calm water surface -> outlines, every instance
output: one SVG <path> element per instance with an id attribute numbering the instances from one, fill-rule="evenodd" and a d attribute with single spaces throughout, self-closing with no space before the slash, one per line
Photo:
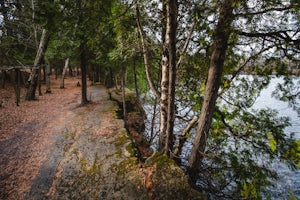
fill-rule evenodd
<path id="1" fill-rule="evenodd" d="M 290 118 L 291 126 L 286 128 L 287 133 L 294 132 L 297 139 L 300 139 L 300 117 L 297 112 L 290 108 L 287 102 L 283 102 L 272 97 L 272 93 L 276 88 L 279 83 L 283 83 L 283 77 L 272 77 L 271 81 L 267 88 L 261 91 L 260 95 L 253 106 L 254 109 L 258 109 L 269 108 L 278 110 L 280 116 L 286 116 Z M 275 187 L 266 189 L 271 193 L 271 199 L 278 200 L 276 199 L 283 200 L 288 199 L 290 192 L 296 196 L 300 200 L 300 169 L 294 171 L 290 169 L 285 165 L 279 162 L 272 165 L 273 169 L 276 169 L 279 174 L 280 179 L 275 183 Z M 152 119 L 152 110 L 153 105 L 146 103 L 144 107 L 148 115 L 148 120 Z M 146 132 L 150 133 L 149 126 L 149 120 L 146 124 Z M 294 81 L 299 81 L 300 77 L 299 77 Z M 155 132 L 159 131 L 157 126 Z M 153 146 L 155 150 L 155 143 Z M 187 148 L 185 151 L 189 151 Z"/>
<path id="2" fill-rule="evenodd" d="M 295 132 L 295 138 L 300 139 L 300 117 L 297 112 L 290 107 L 287 102 L 283 102 L 272 97 L 272 93 L 276 88 L 277 85 L 284 82 L 283 77 L 273 77 L 269 85 L 266 89 L 262 90 L 260 96 L 255 103 L 253 107 L 258 109 L 263 108 L 269 108 L 278 110 L 280 116 L 285 116 L 290 118 L 291 125 L 285 129 L 288 133 Z M 293 193 L 300 200 L 300 169 L 294 171 L 290 169 L 282 163 L 276 163 L 272 166 L 278 171 L 280 179 L 276 184 L 276 188 L 271 188 L 273 195 L 273 199 L 287 199 L 288 197 L 289 191 Z M 300 77 L 299 77 L 294 81 L 299 81 Z"/>

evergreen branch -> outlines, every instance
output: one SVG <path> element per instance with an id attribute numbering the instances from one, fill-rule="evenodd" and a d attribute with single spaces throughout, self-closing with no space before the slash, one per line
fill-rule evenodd
<path id="1" fill-rule="evenodd" d="M 285 30 L 269 32 L 264 32 L 266 33 L 260 32 L 245 32 L 237 30 L 234 31 L 239 35 L 240 35 L 252 38 L 254 37 L 259 38 L 265 38 L 267 37 L 275 39 L 280 39 L 286 41 L 284 42 L 292 43 L 297 46 L 300 45 L 300 39 L 292 39 L 288 34 L 288 32 L 294 31 L 296 30 Z"/>
<path id="2" fill-rule="evenodd" d="M 299 8 L 300 5 L 296 4 L 291 4 L 293 5 L 290 5 L 286 7 L 276 7 L 263 10 L 262 10 L 255 12 L 240 13 L 236 13 L 235 16 L 240 16 L 244 17 L 248 16 L 252 16 L 256 15 L 263 14 L 270 12 L 276 11 L 280 12 L 293 9 L 298 8 Z"/>

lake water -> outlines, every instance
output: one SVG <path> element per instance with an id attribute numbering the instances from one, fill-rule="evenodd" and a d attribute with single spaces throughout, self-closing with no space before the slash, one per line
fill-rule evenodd
<path id="1" fill-rule="evenodd" d="M 286 130 L 288 132 L 294 132 L 297 139 L 300 139 L 300 117 L 298 113 L 290 107 L 289 106 L 287 102 L 284 102 L 272 97 L 272 93 L 276 88 L 277 85 L 283 83 L 284 81 L 283 77 L 273 77 L 270 82 L 267 88 L 262 90 L 260 95 L 253 106 L 253 108 L 259 109 L 262 108 L 269 108 L 274 109 L 278 111 L 280 116 L 286 116 L 290 118 L 291 126 L 287 127 Z M 300 77 L 298 77 L 298 78 L 294 80 L 295 84 L 299 83 L 300 79 Z M 298 85 L 299 89 L 300 91 L 300 85 Z"/>
<path id="2" fill-rule="evenodd" d="M 283 102 L 273 97 L 272 98 L 272 93 L 276 88 L 276 86 L 284 81 L 283 77 L 275 77 L 275 76 L 271 78 L 268 87 L 262 90 L 259 97 L 256 100 L 252 108 L 257 109 L 269 108 L 274 109 L 278 111 L 280 116 L 285 116 L 290 118 L 291 125 L 285 129 L 287 133 L 294 132 L 297 139 L 300 139 L 300 117 L 298 113 L 290 107 L 287 102 Z M 276 169 L 280 178 L 275 184 L 275 188 L 268 188 L 267 190 L 271 192 L 272 199 L 283 199 L 281 200 L 288 199 L 290 193 L 294 194 L 300 200 L 300 170 L 291 170 L 285 165 L 277 161 L 271 168 Z M 149 125 L 149 121 L 152 117 L 152 105 L 148 103 L 143 104 L 148 115 L 148 122 L 146 122 L 146 134 L 150 132 Z M 296 84 L 299 84 L 300 77 L 298 77 L 294 80 Z M 158 126 L 156 126 L 154 132 L 158 132 Z M 156 124 L 158 124 L 158 115 L 156 118 Z M 156 145 L 154 143 L 153 147 L 154 149 Z M 300 88 L 300 85 L 297 86 Z M 177 127 L 174 128 L 177 129 Z"/>
<path id="3" fill-rule="evenodd" d="M 264 108 L 269 108 L 274 109 L 278 111 L 280 116 L 285 116 L 290 118 L 291 125 L 285 129 L 287 133 L 295 132 L 295 138 L 300 139 L 300 117 L 298 113 L 290 107 L 287 102 L 284 102 L 272 97 L 272 93 L 276 88 L 277 85 L 284 82 L 283 77 L 273 77 L 270 82 L 267 88 L 262 90 L 260 95 L 253 106 L 253 108 L 259 109 Z M 299 200 L 300 198 L 300 169 L 294 171 L 290 169 L 285 165 L 279 162 L 272 165 L 273 169 L 277 169 L 280 179 L 275 183 L 275 188 L 271 188 L 273 195 L 274 199 L 283 199 L 281 200 L 287 199 L 289 191 L 293 193 Z M 300 79 L 299 77 L 294 80 L 295 84 L 299 84 Z M 300 103 L 299 100 L 298 98 L 298 103 Z M 300 85 L 297 86 L 300 87 Z"/>

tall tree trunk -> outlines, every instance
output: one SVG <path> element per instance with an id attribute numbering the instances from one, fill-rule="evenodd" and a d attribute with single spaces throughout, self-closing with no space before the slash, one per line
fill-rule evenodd
<path id="1" fill-rule="evenodd" d="M 168 46 L 169 54 L 169 84 L 168 93 L 169 91 L 168 98 L 168 109 L 167 124 L 166 137 L 165 148 L 165 152 L 168 156 L 173 151 L 174 141 L 174 136 L 173 132 L 175 116 L 175 98 L 176 72 L 177 74 L 176 65 L 176 43 L 177 21 L 178 9 L 177 0 L 171 0 L 167 1 L 168 6 L 167 7 L 167 26 L 171 26 L 167 29 L 167 33 L 169 38 Z"/>
<path id="2" fill-rule="evenodd" d="M 72 77 L 73 75 L 73 70 L 71 65 L 69 63 L 69 76 Z"/>
<path id="3" fill-rule="evenodd" d="M 165 41 L 163 46 L 162 65 L 161 95 L 160 102 L 160 127 L 159 150 L 169 156 L 173 148 L 174 139 L 173 137 L 174 117 L 175 105 L 174 107 L 175 99 L 175 93 L 176 71 L 176 41 L 177 19 L 177 0 L 166 0 L 166 28 Z"/>
<path id="4" fill-rule="evenodd" d="M 20 69 L 15 69 L 13 80 L 14 80 L 14 88 L 15 92 L 16 100 L 15 102 L 17 106 L 19 106 L 20 100 Z"/>
<path id="5" fill-rule="evenodd" d="M 88 103 L 87 96 L 87 68 L 86 63 L 85 46 L 85 41 L 83 40 L 81 40 L 80 45 L 80 57 L 81 71 L 82 91 L 81 105 L 84 105 Z"/>
<path id="6" fill-rule="evenodd" d="M 138 85 L 137 80 L 138 82 L 137 77 L 136 63 L 136 59 L 135 57 L 133 62 L 134 72 L 134 81 L 135 87 L 136 99 L 139 100 L 139 98 L 140 100 L 139 95 Z"/>
<path id="7" fill-rule="evenodd" d="M 153 111 L 151 121 L 150 137 L 149 143 L 152 144 L 153 141 L 156 136 L 155 131 L 154 133 L 155 124 L 155 120 L 157 116 L 156 115 L 158 114 L 156 114 L 158 102 L 156 98 L 154 100 Z"/>
<path id="8" fill-rule="evenodd" d="M 38 47 L 38 42 L 37 31 L 37 27 L 35 23 L 34 24 L 35 20 L 35 4 L 34 0 L 31 0 L 32 17 L 32 22 L 34 34 L 35 45 L 37 49 Z"/>
<path id="9" fill-rule="evenodd" d="M 38 80 L 37 78 L 38 84 L 38 88 L 39 96 L 42 96 L 41 85 L 41 67 L 39 67 L 38 72 Z"/>
<path id="10" fill-rule="evenodd" d="M 28 85 L 29 85 L 27 90 L 25 99 L 28 100 L 34 100 L 35 98 L 35 93 L 37 86 L 39 69 L 39 65 L 43 56 L 44 52 L 46 51 L 48 40 L 49 37 L 47 36 L 46 29 L 43 29 L 42 34 L 40 41 L 39 48 L 38 48 L 32 71 L 28 80 Z"/>
<path id="11" fill-rule="evenodd" d="M 43 81 L 45 84 L 46 80 L 46 69 L 45 56 L 43 59 L 43 65 L 44 63 L 43 68 Z"/>
<path id="12" fill-rule="evenodd" d="M 145 67 L 146 77 L 150 88 L 153 93 L 156 97 L 156 98 L 160 99 L 160 94 L 157 90 L 153 82 L 153 80 L 151 76 L 150 69 L 150 65 L 149 54 L 146 43 L 146 36 L 141 24 L 140 17 L 139 9 L 137 5 L 136 9 L 137 15 L 137 22 L 140 35 L 141 39 L 141 41 L 143 52 L 144 61 Z"/>
<path id="13" fill-rule="evenodd" d="M 65 64 L 63 69 L 61 82 L 60 89 L 63 89 L 64 87 L 64 81 L 67 69 L 68 69 L 69 65 L 69 59 L 68 57 L 65 61 Z"/>
<path id="14" fill-rule="evenodd" d="M 128 130 L 127 115 L 126 100 L 125 94 L 126 80 L 126 67 L 124 63 L 122 63 L 122 78 L 121 83 L 122 89 L 122 93 L 123 109 L 123 117 L 126 130 L 127 128 Z"/>
<path id="15" fill-rule="evenodd" d="M 4 89 L 5 87 L 6 73 L 6 71 L 4 70 L 2 70 L 1 84 L 1 88 Z"/>
<path id="16" fill-rule="evenodd" d="M 98 81 L 100 84 L 102 80 L 101 78 L 101 74 L 102 70 L 100 69 L 102 69 L 100 65 L 99 66 L 97 71 Z M 103 82 L 102 81 L 102 83 L 103 83 Z"/>
<path id="17" fill-rule="evenodd" d="M 57 65 L 55 68 L 55 80 L 57 80 L 59 72 Z"/>
<path id="18" fill-rule="evenodd" d="M 165 43 L 163 48 L 162 63 L 162 69 L 161 84 L 161 88 L 160 107 L 160 118 L 159 137 L 159 146 L 158 148 L 160 152 L 165 153 L 165 149 L 166 136 L 167 127 L 168 107 L 168 96 L 169 92 L 168 91 L 169 87 L 169 83 L 168 56 L 168 50 L 166 46 L 166 44 Z"/>
<path id="19" fill-rule="evenodd" d="M 51 68 L 50 63 L 48 59 L 44 57 L 46 66 L 45 68 L 46 80 L 46 89 L 45 93 L 51 93 L 51 86 L 50 82 Z"/>
<path id="20" fill-rule="evenodd" d="M 231 24 L 234 18 L 233 13 L 233 0 L 223 0 L 221 6 L 219 20 L 215 30 L 213 49 L 210 61 L 210 66 L 205 90 L 205 94 L 203 103 L 200 115 L 198 121 L 198 126 L 188 165 L 190 172 L 190 176 L 192 179 L 195 178 L 201 164 L 205 150 L 213 115 L 218 94 L 218 90 L 220 86 L 226 52 L 228 45 L 227 43 L 231 32 Z"/>

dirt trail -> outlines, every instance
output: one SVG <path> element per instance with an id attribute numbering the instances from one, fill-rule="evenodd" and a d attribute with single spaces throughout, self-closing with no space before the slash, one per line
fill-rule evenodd
<path id="1" fill-rule="evenodd" d="M 137 162 L 136 158 L 132 156 L 133 150 L 132 145 L 124 127 L 123 120 L 117 118 L 116 113 L 118 107 L 116 103 L 110 100 L 106 88 L 100 86 L 91 86 L 88 93 L 93 103 L 83 107 L 76 107 L 80 99 L 77 94 L 71 107 L 60 111 L 64 113 L 57 116 L 46 116 L 44 121 L 34 120 L 21 124 L 12 135 L 0 141 L 0 165 L 1 169 L 0 176 L 0 199 L 96 199 L 108 199 L 115 198 L 120 199 L 120 195 L 124 196 L 129 191 L 122 191 L 124 187 L 126 179 L 123 174 L 119 174 L 118 165 L 122 165 Z"/>
<path id="2" fill-rule="evenodd" d="M 14 97 L 13 86 L 7 82 L 5 89 L 0 89 L 0 101 L 2 101 L 4 106 L 0 108 L 0 199 L 22 199 L 25 192 L 29 190 L 32 181 L 36 175 L 41 164 L 46 158 L 46 146 L 50 145 L 49 137 L 54 134 L 51 129 L 60 128 L 62 121 L 58 119 L 64 119 L 68 114 L 78 103 L 80 95 L 80 88 L 76 86 L 78 79 L 75 77 L 67 79 L 65 85 L 67 89 L 63 90 L 59 89 L 59 80 L 52 79 L 52 93 L 41 96 L 35 101 L 22 101 L 20 106 L 15 106 L 14 101 Z M 21 96 L 25 96 L 25 91 L 21 89 Z"/>
<path id="3" fill-rule="evenodd" d="M 131 138 L 124 126 L 124 121 L 117 116 L 120 104 L 120 96 L 117 92 L 108 95 L 107 89 L 100 85 L 92 86 L 88 88 L 88 96 L 92 103 L 82 107 L 78 107 L 80 100 L 80 88 L 74 87 L 77 80 L 70 80 L 68 93 L 62 95 L 56 87 L 54 94 L 41 98 L 38 102 L 22 103 L 28 106 L 22 109 L 30 107 L 35 111 L 33 116 L 22 113 L 23 118 L 30 118 L 25 120 L 14 128 L 2 123 L 0 133 L 0 199 L 25 199 L 60 199 L 99 199 L 104 200 L 119 199 L 205 199 L 200 193 L 192 189 L 188 184 L 186 175 L 173 161 L 162 155 L 154 154 L 148 158 L 146 164 L 138 161 L 135 145 L 139 141 L 138 130 L 132 131 L 136 134 Z M 130 124 L 136 127 L 140 127 L 142 119 L 138 117 L 137 110 L 132 113 L 128 113 Z M 134 98 L 128 94 L 129 100 L 135 102 Z M 3 113 L 7 114 L 10 110 L 3 109 Z M 10 135 L 3 130 L 12 130 Z M 118 102 L 110 100 L 110 96 Z M 23 108 L 13 108 L 17 110 Z"/>
<path id="4" fill-rule="evenodd" d="M 35 178 L 28 194 L 26 194 L 25 199 L 41 199 L 45 197 L 52 199 L 100 199 L 110 199 L 115 198 L 119 199 L 127 193 L 123 189 L 127 185 L 123 182 L 127 179 L 115 180 L 120 177 L 115 171 L 120 163 L 124 162 L 128 162 L 128 158 L 132 155 L 126 149 L 128 145 L 131 145 L 124 126 L 123 120 L 118 119 L 115 111 L 119 110 L 116 103 L 110 100 L 105 88 L 101 86 L 92 86 L 89 92 L 93 103 L 87 106 L 74 109 L 64 121 L 63 126 L 56 129 L 50 139 L 54 142 L 47 149 L 48 153 L 46 161 L 41 166 L 38 174 Z"/>

